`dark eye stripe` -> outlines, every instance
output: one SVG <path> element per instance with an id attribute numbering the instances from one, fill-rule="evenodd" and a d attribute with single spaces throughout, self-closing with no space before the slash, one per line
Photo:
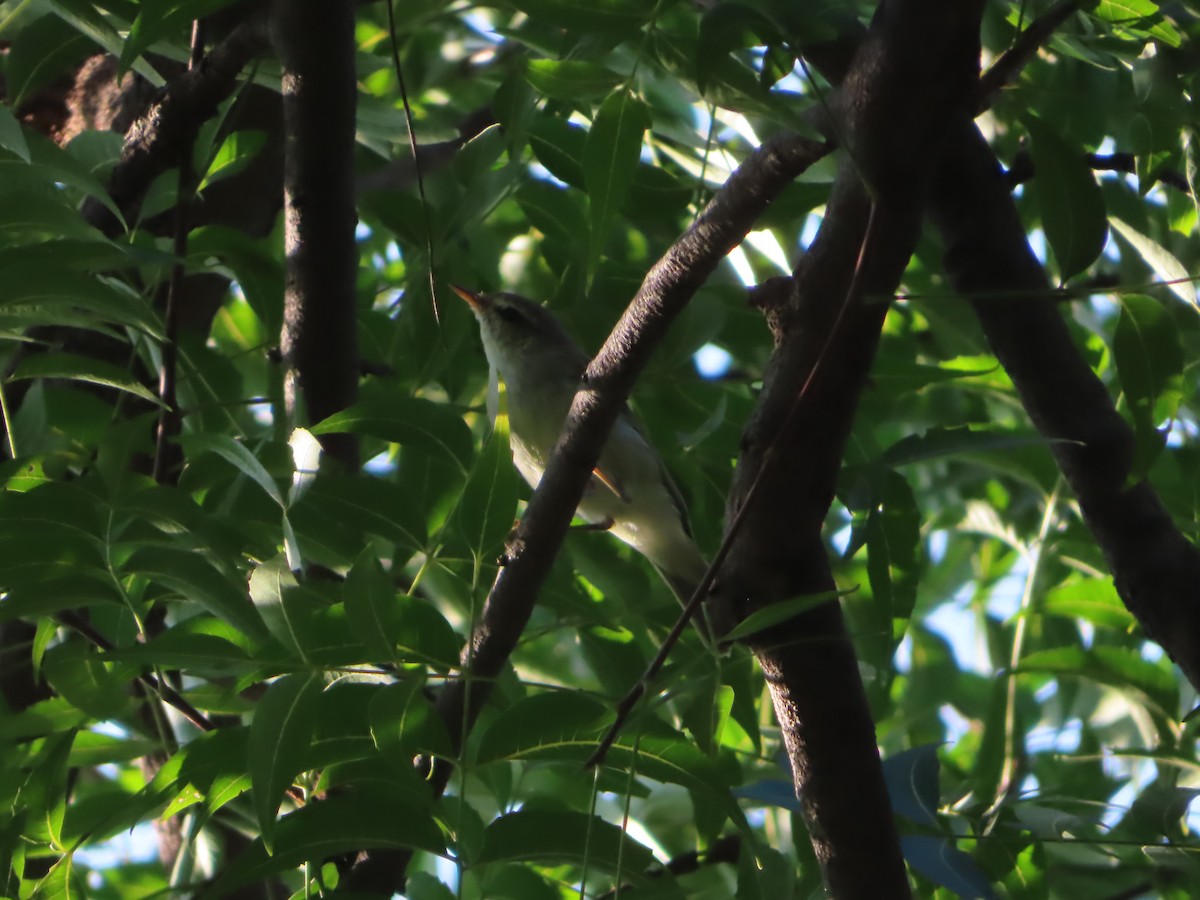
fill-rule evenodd
<path id="1" fill-rule="evenodd" d="M 506 322 L 513 324 L 523 323 L 524 319 L 523 315 L 515 308 L 510 306 L 503 306 L 497 305 L 497 311 L 499 316 Z"/>

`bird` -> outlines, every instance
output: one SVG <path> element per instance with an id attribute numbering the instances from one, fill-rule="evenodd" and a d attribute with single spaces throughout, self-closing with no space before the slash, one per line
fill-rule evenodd
<path id="1" fill-rule="evenodd" d="M 488 412 L 493 421 L 498 411 L 498 381 L 505 384 L 511 448 L 516 468 L 531 487 L 538 487 L 590 358 L 551 311 L 529 298 L 507 292 L 484 294 L 451 284 L 453 291 L 469 305 L 477 320 L 489 370 Z M 627 406 L 615 422 L 576 511 L 581 519 L 609 532 L 644 555 L 682 604 L 687 604 L 709 567 L 693 537 L 682 498 L 662 460 Z"/>

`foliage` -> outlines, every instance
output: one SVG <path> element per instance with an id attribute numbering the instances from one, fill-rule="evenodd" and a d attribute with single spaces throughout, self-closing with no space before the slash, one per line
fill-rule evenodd
<path id="1" fill-rule="evenodd" d="M 504 539 L 525 495 L 483 410 L 487 373 L 470 312 L 442 288 L 435 318 L 427 275 L 484 289 L 508 288 L 546 301 L 589 349 L 597 348 L 650 266 L 762 136 L 804 124 L 833 88 L 795 63 L 797 47 L 840 29 L 832 14 L 804 4 L 530 0 L 477 8 L 433 0 L 396 4 L 401 59 L 420 143 L 450 140 L 472 114 L 489 109 L 497 121 L 426 175 L 424 213 L 414 187 L 369 189 L 360 196 L 359 346 L 371 370 L 359 405 L 311 429 L 360 435 L 364 472 L 312 471 L 309 437 L 286 424 L 274 347 L 282 317 L 282 243 L 205 225 L 190 234 L 187 269 L 237 281 L 209 326 L 181 338 L 184 469 L 176 486 L 148 478 L 163 323 L 153 300 L 174 258 L 152 215 L 172 203 L 173 175 L 112 240 L 80 216 L 85 197 L 115 207 L 103 187 L 122 146 L 113 134 L 86 130 L 61 147 L 33 127 L 28 103 L 91 53 L 105 51 L 155 85 L 169 80 L 185 57 L 190 20 L 224 3 L 60 0 L 0 1 L 6 103 L 0 110 L 0 323 L 8 365 L 1 395 L 10 454 L 0 467 L 0 616 L 6 657 L 29 663 L 42 690 L 0 719 L 0 895 L 135 897 L 202 882 L 208 897 L 269 877 L 310 893 L 336 886 L 335 857 L 367 847 L 415 848 L 410 898 L 599 896 L 621 883 L 636 897 L 810 897 L 820 885 L 760 675 L 743 649 L 718 658 L 688 635 L 599 772 L 580 767 L 676 615 L 674 599 L 640 558 L 605 535 L 572 533 L 523 642 L 467 746 L 445 797 L 435 799 L 410 760 L 450 752 L 431 694 L 459 669 L 459 651 L 494 577 Z M 826 533 L 851 620 L 916 893 L 928 897 L 1188 896 L 1200 881 L 1185 815 L 1198 775 L 1192 693 L 1120 603 L 1099 551 L 966 305 L 947 290 L 934 241 L 921 244 L 889 315 Z M 1194 185 L 1198 19 L 1181 6 L 1104 1 L 1070 17 L 982 118 L 1000 160 L 1032 159 L 1033 180 L 1015 188 L 1024 224 L 1057 282 L 1078 343 L 1137 432 L 1139 465 L 1189 534 L 1197 523 L 1198 239 Z M 687 309 L 641 381 L 633 405 L 687 496 L 699 544 L 716 549 L 733 458 L 771 346 L 760 316 L 745 304 L 744 282 L 784 273 L 819 224 L 834 166 L 824 162 L 791 187 Z M 359 165 L 363 174 L 408 151 L 383 9 L 376 2 L 357 11 Z M 205 190 L 240 173 L 262 146 L 261 134 L 203 128 L 195 151 Z M 115 838 L 177 816 L 186 847 L 172 871 L 104 857 Z M 1042 4 L 990 4 L 983 36 L 988 59 L 1004 51 Z M 741 861 L 671 875 L 660 864 L 739 834 Z M 169 683 L 218 728 L 204 732 L 169 707 L 169 728 L 146 712 Z M 113 359 L 67 349 L 56 326 L 99 334 L 120 348 Z M 726 372 L 703 378 L 690 361 L 708 343 L 730 354 Z M 1132 154 L 1132 173 L 1100 170 L 1112 152 Z M 165 761 L 146 781 L 137 760 L 156 753 Z M 264 61 L 254 77 L 277 86 L 277 70 Z"/>

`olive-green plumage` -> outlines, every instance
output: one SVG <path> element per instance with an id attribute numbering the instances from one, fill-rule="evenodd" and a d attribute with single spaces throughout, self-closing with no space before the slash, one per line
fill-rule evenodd
<path id="1" fill-rule="evenodd" d="M 529 485 L 537 487 L 559 436 L 589 358 L 551 312 L 533 301 L 510 292 L 482 295 L 457 287 L 453 289 L 470 305 L 478 321 L 490 372 L 489 413 L 496 414 L 497 379 L 505 384 L 514 463 Z M 657 452 L 651 447 L 628 409 L 616 421 L 577 511 L 581 518 L 592 523 L 608 523 L 612 533 L 648 558 L 682 602 L 687 602 L 708 566 L 690 534 L 683 503 Z"/>

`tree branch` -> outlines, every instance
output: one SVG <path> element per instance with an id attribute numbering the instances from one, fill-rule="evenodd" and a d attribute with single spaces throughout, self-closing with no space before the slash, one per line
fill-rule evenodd
<path id="1" fill-rule="evenodd" d="M 979 79 L 976 111 L 981 112 L 991 105 L 999 91 L 1014 81 L 1020 72 L 1041 46 L 1046 43 L 1056 30 L 1080 8 L 1078 0 L 1060 0 L 1056 4 L 1035 20 L 1015 38 L 1010 48 L 998 58 Z"/>
<path id="2" fill-rule="evenodd" d="M 1086 153 L 1089 166 L 1095 171 L 1112 171 L 1130 174 L 1138 174 L 1135 154 L 1118 152 L 1110 154 Z M 1005 174 L 1007 183 L 1012 187 L 1027 182 L 1036 175 L 1031 156 L 1027 150 L 1022 149 L 1014 157 Z M 1185 174 L 1169 167 L 1161 167 L 1151 173 L 1153 179 L 1191 196 L 1191 189 Z"/>
<path id="3" fill-rule="evenodd" d="M 980 3 L 948 5 L 927 0 L 885 0 L 848 70 L 836 103 L 850 158 L 836 180 L 820 232 L 794 273 L 794 294 L 767 310 L 778 345 L 765 373 L 763 391 L 746 430 L 725 517 L 729 523 L 759 479 L 772 502 L 754 504 L 718 582 L 717 594 L 732 621 L 778 601 L 835 589 L 821 530 L 835 490 L 844 448 L 873 357 L 888 304 L 917 241 L 928 184 L 952 122 L 970 118 L 977 76 Z M 829 893 L 837 897 L 904 897 L 910 893 L 857 661 L 838 603 L 833 601 L 751 639 L 770 689 L 812 841 Z M 812 378 L 798 416 L 793 414 L 796 396 Z M 829 71 L 842 75 L 841 62 Z"/>
<path id="4" fill-rule="evenodd" d="M 263 11 L 251 15 L 206 55 L 203 64 L 172 79 L 127 132 L 121 159 L 110 177 L 108 187 L 110 195 L 127 220 L 136 216 L 146 190 L 156 177 L 178 163 L 188 144 L 191 131 L 214 114 L 219 104 L 232 94 L 237 84 L 237 77 L 248 62 L 268 49 L 267 14 Z M 120 232 L 120 225 L 108 210 L 96 200 L 89 198 L 82 209 L 85 219 L 110 237 Z"/>
<path id="5" fill-rule="evenodd" d="M 992 349 L 1012 380 L 1033 423 L 1051 442 L 1051 450 L 1078 500 L 1086 522 L 1105 555 L 1122 599 L 1149 635 L 1164 647 L 1194 687 L 1200 690 L 1200 607 L 1195 600 L 1200 577 L 1200 551 L 1181 533 L 1151 486 L 1143 479 L 1129 485 L 1134 449 L 1133 432 L 1116 410 L 1105 386 L 1081 357 L 1052 296 L 1051 287 L 1027 243 L 1024 230 L 1000 168 L 982 135 L 972 126 L 956 130 L 952 150 L 943 159 L 932 201 L 933 220 L 943 235 L 946 271 L 956 291 L 969 297 Z"/>
<path id="6" fill-rule="evenodd" d="M 276 0 L 274 34 L 283 66 L 284 125 L 285 140 L 284 201 L 286 269 L 284 319 L 280 348 L 288 368 L 285 385 L 285 401 L 290 421 L 301 422 L 300 399 L 308 421 L 317 422 L 351 405 L 357 397 L 358 381 L 357 311 L 355 299 L 358 253 L 356 245 L 353 164 L 357 86 L 356 82 L 353 4 L 327 4 L 319 0 Z M 323 450 L 351 470 L 358 468 L 357 440 L 353 434 L 341 433 L 322 436 Z"/>
<path id="7" fill-rule="evenodd" d="M 767 141 L 733 173 L 698 219 L 649 271 L 639 290 L 585 374 L 585 385 L 577 394 L 558 445 L 508 547 L 508 563 L 500 571 L 462 657 L 463 678 L 446 686 L 439 697 L 438 710 L 458 750 L 490 693 L 491 681 L 499 674 L 519 640 L 607 436 L 640 373 L 672 321 L 723 258 L 740 243 L 769 203 L 796 177 L 826 153 L 826 146 L 806 139 L 788 136 Z M 392 891 L 401 889 L 409 854 L 403 851 L 372 851 L 352 869 L 349 885 L 355 891 Z M 433 773 L 435 795 L 444 790 L 453 767 L 440 759 Z"/>

